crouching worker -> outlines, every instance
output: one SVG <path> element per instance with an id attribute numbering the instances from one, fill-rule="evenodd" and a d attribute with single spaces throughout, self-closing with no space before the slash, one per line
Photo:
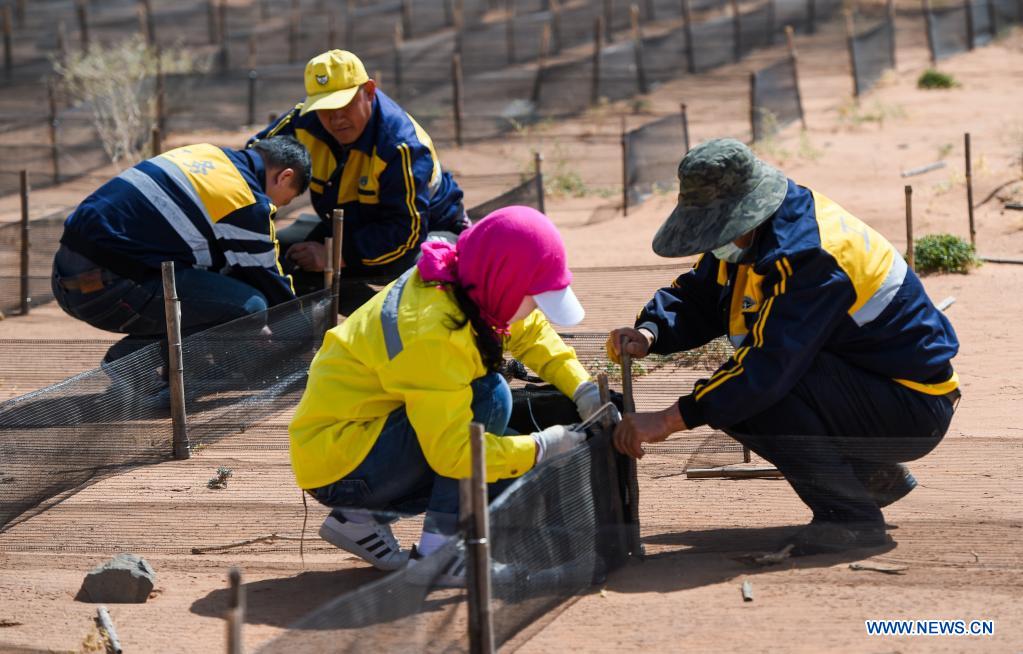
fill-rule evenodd
<path id="1" fill-rule="evenodd" d="M 87 197 L 67 219 L 53 266 L 52 287 L 57 302 L 66 313 L 97 328 L 129 335 L 107 351 L 107 363 L 166 336 L 161 268 L 163 261 L 174 261 L 177 292 L 181 302 L 182 333 L 188 335 L 295 298 L 290 278 L 284 275 L 277 261 L 278 246 L 273 221 L 277 210 L 305 191 L 309 184 L 311 167 L 307 149 L 290 136 L 264 140 L 249 150 L 239 151 L 203 144 L 177 148 L 129 168 Z"/>
<path id="2" fill-rule="evenodd" d="M 664 411 L 626 415 L 613 437 L 620 452 L 642 457 L 642 443 L 663 441 L 669 434 L 707 424 L 724 431 L 776 466 L 813 514 L 812 522 L 795 536 L 793 554 L 821 553 L 889 543 L 881 509 L 908 494 L 917 483 L 902 463 L 924 456 L 943 439 L 959 398 L 958 381 L 950 363 L 959 346 L 951 324 L 932 304 L 919 280 L 890 242 L 824 195 L 794 183 L 735 140 L 723 139 L 704 143 L 687 154 L 679 166 L 679 204 L 654 237 L 653 248 L 660 256 L 679 257 L 703 253 L 691 271 L 654 295 L 631 328 L 615 330 L 608 341 L 609 352 L 617 357 L 619 338 L 625 336 L 627 352 L 637 357 L 690 350 L 726 333 L 736 349 L 723 366 Z"/>
<path id="3" fill-rule="evenodd" d="M 544 215 L 525 206 L 497 210 L 461 234 L 456 244 L 425 242 L 420 261 L 329 333 L 312 363 L 307 387 L 290 426 L 290 456 L 297 483 L 320 502 L 335 509 L 320 528 L 320 537 L 384 570 L 398 569 L 408 561 L 409 551 L 398 546 L 387 520 L 368 511 L 426 515 L 417 555 L 434 553 L 456 529 L 459 506 L 458 479 L 470 476 L 469 424 L 473 421 L 486 425 L 487 478 L 492 496 L 543 460 L 567 451 L 584 440 L 585 435 L 558 425 L 527 435 L 505 435 L 513 403 L 509 387 L 498 371 L 505 349 L 574 401 L 584 419 L 600 410 L 599 393 L 575 355 L 548 323 L 576 325 L 584 312 L 570 287 L 571 276 L 560 234 Z M 440 585 L 464 585 L 464 571 L 453 562 L 436 583 Z"/>

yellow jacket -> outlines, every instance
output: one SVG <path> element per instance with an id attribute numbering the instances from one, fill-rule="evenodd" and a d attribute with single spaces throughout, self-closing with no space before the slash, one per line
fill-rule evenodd
<path id="1" fill-rule="evenodd" d="M 470 383 L 486 374 L 470 325 L 452 330 L 453 319 L 463 316 L 449 291 L 422 281 L 415 267 L 350 316 L 345 322 L 328 332 L 311 366 L 307 387 L 289 427 L 291 463 L 299 486 L 304 489 L 320 488 L 346 476 L 362 462 L 373 447 L 389 414 L 403 405 L 431 469 L 444 477 L 461 478 L 470 476 L 470 450 L 468 434 L 473 396 Z M 571 396 L 581 382 L 590 379 L 571 348 L 565 344 L 539 310 L 511 326 L 504 348 L 564 394 Z M 487 481 L 519 476 L 534 466 L 535 444 L 530 435 L 501 437 L 486 434 Z"/>

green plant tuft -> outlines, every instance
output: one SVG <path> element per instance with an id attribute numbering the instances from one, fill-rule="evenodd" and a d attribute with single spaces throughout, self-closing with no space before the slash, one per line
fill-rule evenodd
<path id="1" fill-rule="evenodd" d="M 918 88 L 927 90 L 936 89 L 948 89 L 958 87 L 959 84 L 952 75 L 933 69 L 927 69 L 919 77 L 917 83 Z"/>
<path id="2" fill-rule="evenodd" d="M 971 268 L 981 265 L 973 246 L 962 238 L 948 234 L 926 235 L 915 243 L 914 249 L 915 267 L 917 272 L 924 273 L 967 273 Z"/>

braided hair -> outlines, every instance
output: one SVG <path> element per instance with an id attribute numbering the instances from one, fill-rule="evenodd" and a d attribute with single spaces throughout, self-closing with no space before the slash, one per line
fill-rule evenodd
<path id="1" fill-rule="evenodd" d="M 501 338 L 489 324 L 483 319 L 479 306 L 468 294 L 469 289 L 455 283 L 449 285 L 456 303 L 462 311 L 462 318 L 450 316 L 452 330 L 458 330 L 470 324 L 475 334 L 475 340 L 485 369 L 489 372 L 498 372 L 503 364 L 503 343 Z"/>

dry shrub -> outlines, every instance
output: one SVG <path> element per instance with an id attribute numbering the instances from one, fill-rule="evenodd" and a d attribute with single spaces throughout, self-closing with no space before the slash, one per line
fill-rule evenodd
<path id="1" fill-rule="evenodd" d="M 187 50 L 175 47 L 158 51 L 149 47 L 141 37 L 137 36 L 116 44 L 91 47 L 88 51 L 70 54 L 65 61 L 54 60 L 54 67 L 66 92 L 77 102 L 85 103 L 91 111 L 93 122 L 105 151 L 113 163 L 132 165 L 145 158 L 152 129 L 156 125 L 157 71 L 161 66 L 164 75 L 187 75 L 207 72 L 210 65 L 209 56 L 196 56 Z"/>

